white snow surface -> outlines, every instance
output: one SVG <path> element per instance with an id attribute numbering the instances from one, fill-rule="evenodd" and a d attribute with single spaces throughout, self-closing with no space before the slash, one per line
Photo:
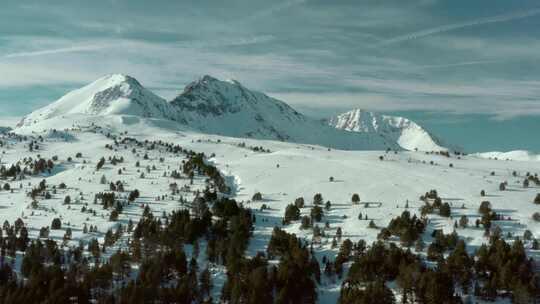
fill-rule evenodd
<path id="1" fill-rule="evenodd" d="M 129 76 L 118 74 L 113 74 L 105 76 L 82 88 L 73 91 L 67 94 L 55 102 L 26 116 L 17 126 L 24 126 L 34 124 L 52 118 L 74 114 L 99 115 L 134 115 L 144 117 L 150 117 L 165 118 L 169 116 L 171 111 L 167 102 L 142 86 L 137 80 Z"/>
<path id="2" fill-rule="evenodd" d="M 472 154 L 472 156 L 475 156 L 479 158 L 492 159 L 500 160 L 521 161 L 540 161 L 540 155 L 532 153 L 532 152 L 524 150 L 514 150 L 516 151 L 502 152 L 495 151 L 493 152 L 485 152 Z"/>
<path id="3" fill-rule="evenodd" d="M 164 140 L 207 155 L 216 154 L 211 160 L 233 183 L 233 197 L 254 210 L 257 220 L 247 254 L 252 256 L 266 248 L 274 226 L 281 226 L 285 208 L 298 197 L 305 197 L 307 206 L 301 210 L 302 215 L 309 214 L 314 194 L 321 193 L 325 201 L 331 201 L 332 207 L 325 215 L 321 227 L 328 221 L 331 228 L 323 228 L 327 236 L 314 249 L 319 261 L 325 256 L 334 259 L 339 248 L 331 248 L 331 242 L 338 226 L 343 229 L 343 239 L 375 241 L 379 230 L 367 228 L 369 221 L 357 219 L 359 213 L 366 214 L 380 227 L 386 226 L 390 220 L 403 212 L 407 201 L 410 212 L 419 214 L 420 196 L 431 189 L 436 189 L 444 201 L 452 205 L 452 218 L 429 215 L 430 223 L 423 237 L 428 245 L 431 241 L 431 231 L 442 228 L 447 234 L 454 230 L 454 221 L 463 215 L 469 218 L 470 228 L 456 230 L 471 252 L 487 241 L 483 229 L 474 227 L 474 221 L 479 218 L 478 207 L 481 201 L 488 200 L 492 203 L 494 211 L 512 219 L 508 221 L 495 221 L 493 226 L 500 226 L 505 236 L 509 232 L 521 237 L 526 229 L 530 230 L 537 239 L 540 235 L 540 223 L 534 221 L 530 216 L 539 209 L 532 201 L 540 189 L 535 185 L 525 188 L 521 186 L 526 172 L 540 173 L 540 163 L 533 161 L 505 162 L 470 156 L 446 157 L 436 154 L 411 151 L 390 152 L 330 150 L 324 146 L 206 134 L 183 127 L 176 122 L 168 120 L 107 112 L 98 114 L 55 112 L 64 109 L 60 103 L 47 108 L 55 114 L 37 124 L 26 124 L 13 131 L 20 134 L 46 137 L 39 150 L 29 152 L 26 144 L 14 142 L 5 147 L 0 163 L 8 165 L 28 156 L 59 157 L 59 169 L 49 176 L 36 177 L 24 181 L 23 188 L 12 193 L 0 191 L 0 221 L 8 220 L 12 222 L 22 216 L 34 238 L 41 227 L 50 225 L 52 217 L 59 217 L 74 230 L 73 243 L 98 236 L 102 242 L 104 232 L 118 223 L 108 221 L 108 212 L 97 208 L 90 202 L 95 193 L 106 191 L 108 185 L 99 185 L 99 179 L 104 174 L 108 181 L 123 180 L 129 189 L 138 188 L 142 198 L 120 216 L 120 222 L 138 221 L 142 210 L 137 203 L 149 204 L 156 215 L 182 207 L 173 198 L 155 202 L 155 196 L 167 193 L 171 179 L 161 176 L 167 167 L 176 168 L 181 159 L 168 156 L 162 151 L 152 151 L 148 160 L 144 160 L 121 147 L 118 152 L 105 149 L 105 144 L 112 142 L 103 135 L 109 132 L 116 134 L 128 132 L 128 136 L 142 140 Z M 50 199 L 40 201 L 40 209 L 32 211 L 26 192 L 44 178 L 53 186 L 65 181 L 69 188 Z M 335 303 L 339 294 L 340 279 L 324 279 L 319 288 L 319 303 Z M 100 157 L 125 156 L 124 173 L 118 176 L 116 168 L 107 163 L 102 171 L 95 173 L 95 165 Z M 282 228 L 307 240 L 311 240 L 313 231 L 300 229 L 300 222 L 295 222 Z M 141 167 L 156 165 L 157 169 L 141 179 L 134 164 L 136 160 L 141 160 Z M 218 292 L 226 275 L 224 268 L 214 267 L 212 271 Z M 359 193 L 362 202 L 381 202 L 380 206 L 351 205 L 352 193 Z M 62 204 L 63 197 L 69 193 L 75 200 L 82 191 L 84 199 L 70 207 Z M 282 106 L 291 124 L 301 125 L 304 119 Z M 84 234 L 80 231 L 85 223 L 98 226 L 100 233 Z M 256 152 L 239 145 L 242 141 L 247 146 L 261 146 L 272 151 L 268 153 Z M 98 211 L 96 216 L 79 211 L 85 202 Z M 254 192 L 262 192 L 263 202 L 249 202 Z M 84 157 L 67 163 L 66 158 L 80 151 Z M 532 258 L 538 258 L 539 252 L 531 249 L 530 241 L 525 243 Z M 51 232 L 52 237 L 60 241 L 65 230 Z M 51 129 L 64 130 L 61 137 L 50 136 Z M 204 188 L 204 180 L 196 180 L 193 188 Z M 507 191 L 499 191 L 499 183 L 508 181 Z M 262 97 L 253 102 L 255 108 L 265 103 Z M 82 101 L 92 100 L 90 94 L 80 94 Z M 97 125 L 103 128 L 103 134 L 94 132 Z M 227 117 L 234 117 L 238 112 L 227 111 Z M 487 191 L 487 197 L 480 197 L 480 190 Z M 262 204 L 266 204 L 270 209 L 260 211 Z M 166 158 L 164 164 L 157 161 L 161 156 Z M 281 112 L 277 105 L 271 113 Z M 227 118 L 234 128 L 234 118 Z M 207 122 L 217 118 L 210 114 Z M 179 182 L 189 183 L 187 179 Z"/>
<path id="4" fill-rule="evenodd" d="M 60 117 L 70 118 L 76 116 L 80 118 L 84 116 L 102 116 L 105 122 L 112 116 L 132 116 L 134 120 L 143 117 L 172 121 L 168 125 L 175 130 L 191 129 L 202 132 L 227 136 L 286 141 L 322 145 L 333 148 L 352 150 L 370 150 L 401 149 L 398 143 L 379 134 L 355 133 L 338 130 L 318 120 L 307 117 L 295 110 L 285 103 L 259 92 L 249 90 L 236 81 L 222 81 L 209 76 L 205 76 L 187 86 L 179 96 L 168 102 L 144 88 L 138 81 L 131 77 L 117 74 L 106 76 L 82 88 L 69 93 L 55 102 L 26 116 L 17 126 L 22 127 L 41 125 L 49 125 L 47 120 Z"/>
<path id="5" fill-rule="evenodd" d="M 322 145 L 335 148 L 351 150 L 379 150 L 387 148 L 395 149 L 400 147 L 395 142 L 387 140 L 381 136 L 369 134 L 361 134 L 355 135 L 340 131 L 326 125 L 320 121 L 305 116 L 283 102 L 256 91 L 249 90 L 234 80 L 222 81 L 210 76 L 205 76 L 185 87 L 183 93 L 171 101 L 171 105 L 179 110 L 177 120 L 206 133 L 237 137 L 242 137 L 277 140 Z"/>
<path id="6" fill-rule="evenodd" d="M 447 151 L 448 149 L 441 141 L 416 123 L 406 118 L 394 116 L 384 115 L 359 109 L 355 109 L 348 112 L 337 115 L 329 120 L 329 125 L 338 129 L 354 132 L 373 134 L 378 134 L 390 141 L 396 142 L 404 149 L 412 151 L 414 150 L 425 151 Z"/>

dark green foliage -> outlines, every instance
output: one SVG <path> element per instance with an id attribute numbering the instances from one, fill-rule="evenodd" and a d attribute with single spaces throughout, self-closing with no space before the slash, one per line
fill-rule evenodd
<path id="1" fill-rule="evenodd" d="M 401 249 L 393 244 L 386 245 L 380 241 L 372 245 L 367 251 L 357 252 L 356 258 L 342 287 L 340 298 L 340 303 L 396 303 L 388 289 L 384 287 L 384 283 L 390 281 L 397 281 L 398 285 L 402 290 L 405 298 L 416 298 L 419 303 L 461 303 L 454 296 L 454 287 L 451 274 L 440 268 L 431 271 L 423 265 L 420 259 L 409 251 Z"/>
<path id="2" fill-rule="evenodd" d="M 314 205 L 322 205 L 323 201 L 323 198 L 321 193 L 318 193 L 314 195 L 313 202 Z"/>
<path id="3" fill-rule="evenodd" d="M 96 171 L 98 171 L 104 166 L 105 162 L 105 158 L 103 156 L 98 162 L 96 166 Z"/>
<path id="4" fill-rule="evenodd" d="M 374 282 L 370 282 L 363 284 L 354 285 L 352 284 L 344 286 L 341 291 L 339 301 L 340 304 L 392 304 L 396 303 L 396 301 L 392 291 L 385 285 L 384 281 L 376 281 Z"/>
<path id="5" fill-rule="evenodd" d="M 204 154 L 200 153 L 198 154 L 192 153 L 183 166 L 183 173 L 188 176 L 193 177 L 195 172 L 206 175 L 218 190 L 223 193 L 230 193 L 231 189 L 228 187 L 224 178 L 216 167 L 206 162 Z"/>
<path id="6" fill-rule="evenodd" d="M 128 201 L 132 202 L 136 200 L 138 197 L 139 199 L 140 194 L 138 190 L 136 189 L 130 192 L 128 197 Z"/>
<path id="7" fill-rule="evenodd" d="M 538 295 L 539 291 L 538 278 L 535 274 L 532 260 L 528 259 L 525 253 L 522 242 L 518 240 L 511 245 L 499 238 L 494 238 L 490 246 L 482 245 L 477 251 L 477 260 L 474 268 L 479 279 L 484 283 L 479 290 L 480 296 L 487 299 L 492 299 L 496 294 L 498 290 L 510 290 L 516 293 L 521 297 L 527 295 L 530 299 L 534 295 Z M 494 278 L 501 278 L 495 281 Z"/>
<path id="8" fill-rule="evenodd" d="M 298 240 L 294 234 L 289 234 L 283 231 L 275 227 L 267 249 L 269 257 L 281 257 L 280 263 L 276 271 L 275 283 L 276 293 L 276 301 L 279 303 L 315 303 L 317 297 L 315 279 L 316 281 L 320 271 L 318 262 L 313 260 L 307 248 Z"/>
<path id="9" fill-rule="evenodd" d="M 298 197 L 300 198 L 295 199 L 294 205 L 298 208 L 303 208 L 305 204 L 304 199 L 303 197 Z"/>
<path id="10" fill-rule="evenodd" d="M 261 193 L 260 192 L 256 192 L 252 197 L 252 201 L 262 201 L 263 199 L 263 197 Z"/>
<path id="11" fill-rule="evenodd" d="M 359 204 L 360 202 L 360 196 L 356 193 L 354 194 L 353 194 L 351 198 L 351 202 L 354 204 Z"/>
<path id="12" fill-rule="evenodd" d="M 51 225 L 51 229 L 56 230 L 62 229 L 61 228 L 61 220 L 58 218 L 54 218 L 52 221 Z"/>
<path id="13" fill-rule="evenodd" d="M 286 223 L 290 223 L 291 221 L 295 221 L 300 219 L 300 210 L 295 205 L 291 204 L 289 204 L 286 208 L 285 212 L 284 221 Z"/>
<path id="14" fill-rule="evenodd" d="M 399 237 L 402 243 L 407 246 L 411 246 L 420 236 L 423 232 L 425 228 L 424 222 L 415 216 L 417 215 L 411 216 L 409 211 L 404 211 L 400 217 L 397 217 L 391 220 L 387 228 L 383 229 L 381 232 L 380 237 L 384 239 L 388 236 L 393 235 Z"/>
<path id="15" fill-rule="evenodd" d="M 312 227 L 312 222 L 310 217 L 308 216 L 303 216 L 301 220 L 301 229 L 310 229 L 308 228 Z"/>
<path id="16" fill-rule="evenodd" d="M 448 203 L 444 203 L 440 206 L 439 211 L 439 215 L 445 217 L 450 217 L 451 213 L 451 209 L 449 204 Z"/>
<path id="17" fill-rule="evenodd" d="M 481 202 L 478 212 L 482 215 L 489 214 L 491 211 L 491 203 L 488 201 L 485 201 Z"/>
<path id="18" fill-rule="evenodd" d="M 320 206 L 316 205 L 311 209 L 311 214 L 310 212 L 312 222 L 321 222 L 324 214 L 323 210 Z"/>

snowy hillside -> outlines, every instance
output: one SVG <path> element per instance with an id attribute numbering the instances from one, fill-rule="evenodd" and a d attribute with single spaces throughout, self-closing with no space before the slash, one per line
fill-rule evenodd
<path id="1" fill-rule="evenodd" d="M 298 112 L 282 101 L 270 97 L 262 93 L 247 89 L 235 80 L 221 81 L 210 76 L 205 76 L 185 87 L 184 92 L 170 102 L 179 112 L 176 120 L 206 133 L 237 137 L 243 137 L 322 145 L 335 148 L 350 150 L 379 150 L 389 148 L 394 149 L 398 148 L 396 143 L 374 134 L 364 134 L 356 136 L 339 131 L 325 125 L 319 121 L 305 116 Z"/>
<path id="2" fill-rule="evenodd" d="M 346 239 L 356 244 L 363 240 L 369 245 L 380 238 L 381 230 L 405 211 L 422 216 L 421 207 L 427 203 L 418 198 L 435 188 L 443 204 L 447 204 L 450 213 L 445 215 L 437 209 L 426 214 L 426 227 L 412 251 L 425 260 L 432 250 L 427 247 L 439 241 L 432 234 L 439 230 L 449 236 L 454 230 L 466 244 L 468 253 L 472 255 L 480 245 L 490 243 L 483 226 L 474 222 L 483 216 L 477 212 L 481 201 L 489 200 L 493 211 L 498 215 L 491 222 L 491 234 L 498 229 L 506 242 L 513 242 L 515 237 L 532 233 L 532 238 L 524 241 L 527 254 L 537 260 L 540 251 L 534 248 L 534 238 L 540 236 L 540 223 L 531 217 L 539 208 L 533 201 L 539 190 L 532 175 L 526 176 L 526 172 L 540 172 L 539 162 L 503 162 L 468 156 L 457 157 L 411 151 L 388 153 L 384 151 L 341 151 L 277 141 L 237 138 L 174 130 L 172 125 L 159 126 L 147 119 L 118 115 L 85 117 L 74 115 L 49 119 L 41 124 L 14 129 L 16 133 L 32 136 L 27 138 L 8 136 L 0 137 L 5 152 L 0 161 L 0 165 L 9 168 L 13 164 L 25 164 L 24 159 L 53 158 L 54 168 L 48 171 L 10 176 L 9 170 L 0 170 L 6 177 L 0 184 L 10 183 L 12 191 L 0 191 L 0 222 L 6 220 L 12 223 L 20 217 L 29 231 L 29 239 L 53 239 L 65 250 L 82 242 L 87 248 L 95 239 L 103 249 L 100 259 L 117 258 L 116 252 L 124 251 L 135 257 L 134 244 L 135 232 L 125 228 L 131 221 L 136 232 L 147 206 L 154 217 L 165 223 L 173 210 L 191 210 L 196 215 L 196 198 L 212 185 L 206 176 L 195 174 L 192 179 L 182 170 L 191 154 L 179 154 L 171 149 L 172 144 L 181 146 L 184 151 L 204 152 L 208 157 L 207 162 L 216 166 L 231 188 L 230 195 L 222 194 L 245 204 L 256 220 L 244 255 L 252 259 L 258 252 L 266 252 L 275 226 L 295 235 L 313 249 L 312 253 L 321 270 L 321 280 L 314 285 L 319 304 L 336 303 L 345 280 L 354 264 L 353 257 L 343 264 L 343 272 L 339 275 L 323 261 L 336 261 Z M 213 286 L 210 293 L 215 303 L 219 302 L 227 277 L 227 264 L 208 260 L 207 239 L 202 237 L 196 242 L 182 244 L 188 260 L 192 258 L 199 264 L 198 278 L 203 276 L 203 270 L 208 269 Z M 122 207 L 114 214 L 116 209 L 96 202 L 95 196 L 108 191 L 114 192 Z M 312 217 L 316 206 L 314 197 L 318 192 L 322 195 L 322 219 L 305 226 L 303 219 Z M 297 213 L 299 218 L 284 222 L 286 211 L 300 196 L 306 200 Z M 140 263 L 132 261 L 125 270 L 134 278 L 139 275 Z M 19 251 L 6 259 L 20 265 L 24 253 Z M 32 198 L 27 195 L 39 187 L 45 179 L 44 193 Z M 402 288 L 390 281 L 392 292 L 399 301 Z M 48 230 L 54 218 L 60 219 L 62 228 Z M 131 203 L 125 203 L 136 188 L 141 195 Z M 392 236 L 384 242 L 402 246 L 399 237 Z M 91 262 L 97 254 L 85 249 L 83 255 Z M 104 116 L 110 119 L 105 129 L 97 125 Z M 121 183 L 125 189 L 113 191 L 111 182 Z M 360 203 L 350 203 L 354 193 L 359 193 Z M 66 131 L 50 131 L 59 125 L 66 126 Z M 282 265 L 278 257 L 270 260 L 271 265 Z M 531 183 L 526 189 L 522 184 L 528 177 Z M 502 182 L 508 183 L 504 192 L 499 187 Z M 105 161 L 102 167 L 98 165 L 102 156 Z M 78 120 L 93 124 L 79 125 Z M 255 199 L 254 193 L 260 193 L 261 198 Z M 215 204 L 210 197 L 207 205 Z M 481 189 L 488 193 L 481 197 Z M 37 126 L 49 130 L 39 131 Z"/>
<path id="3" fill-rule="evenodd" d="M 529 152 L 531 151 L 517 150 L 516 151 L 502 152 L 490 152 L 476 153 L 471 155 L 479 158 L 492 159 L 501 160 L 524 161 L 540 161 L 540 155 Z"/>
<path id="4" fill-rule="evenodd" d="M 188 85 L 181 94 L 169 103 L 146 89 L 134 78 L 122 75 L 108 75 L 82 88 L 69 93 L 55 102 L 26 116 L 17 126 L 30 130 L 42 130 L 54 125 L 71 127 L 73 121 L 86 126 L 90 122 L 104 127 L 114 121 L 122 120 L 129 124 L 142 118 L 151 118 L 162 127 L 166 126 L 174 131 L 195 130 L 205 133 L 236 137 L 275 140 L 318 145 L 347 150 L 372 150 L 401 149 L 397 143 L 378 134 L 355 134 L 330 127 L 318 120 L 309 118 L 299 113 L 285 103 L 258 92 L 249 90 L 236 81 L 220 81 L 207 75 Z"/>
<path id="5" fill-rule="evenodd" d="M 61 98 L 55 102 L 24 117 L 18 126 L 29 125 L 36 124 L 48 119 L 59 117 L 79 114 L 88 115 L 132 115 L 144 117 L 168 118 L 171 112 L 171 110 L 167 102 L 143 87 L 137 80 L 129 76 L 118 74 L 114 74 L 105 76 L 82 88 L 71 92 Z"/>
<path id="6" fill-rule="evenodd" d="M 424 151 L 445 151 L 449 149 L 438 139 L 416 123 L 406 118 L 393 116 L 384 115 L 359 109 L 356 109 L 333 117 L 328 121 L 329 125 L 339 129 L 354 132 L 373 134 L 377 134 L 385 138 L 389 141 L 397 142 L 402 148 L 411 151 L 415 150 Z"/>

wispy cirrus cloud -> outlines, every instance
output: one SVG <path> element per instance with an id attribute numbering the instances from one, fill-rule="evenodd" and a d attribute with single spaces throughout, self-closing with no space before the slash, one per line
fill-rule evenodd
<path id="1" fill-rule="evenodd" d="M 523 11 L 477 19 L 469 21 L 451 24 L 430 28 L 398 36 L 382 41 L 378 46 L 385 46 L 399 43 L 411 40 L 419 39 L 425 37 L 438 34 L 452 31 L 465 28 L 487 24 L 511 21 L 531 17 L 540 14 L 540 9 L 533 9 L 531 10 Z"/>
<path id="2" fill-rule="evenodd" d="M 9 58 L 32 57 L 50 55 L 54 55 L 67 53 L 82 52 L 86 52 L 99 50 L 109 47 L 106 45 L 81 45 L 77 46 L 73 46 L 60 48 L 46 49 L 34 51 L 18 52 L 6 54 L 0 57 L 1 58 Z"/>
<path id="3" fill-rule="evenodd" d="M 287 0 L 285 1 L 280 3 L 274 4 L 264 9 L 258 11 L 252 14 L 247 18 L 241 21 L 247 22 L 250 21 L 256 21 L 257 19 L 267 17 L 273 15 L 277 13 L 291 8 L 295 6 L 303 4 L 307 2 L 307 0 Z"/>
<path id="4" fill-rule="evenodd" d="M 31 6 L 18 9 L 15 5 L 0 14 L 0 71 L 9 77 L 0 77 L 0 88 L 14 90 L 21 96 L 0 97 L 0 103 L 25 98 L 21 93 L 25 87 L 57 87 L 56 93 L 87 83 L 107 73 L 126 73 L 138 78 L 143 84 L 168 98 L 174 96 L 184 85 L 203 74 L 211 74 L 219 78 L 236 78 L 248 87 L 275 94 L 293 105 L 315 104 L 329 108 L 362 105 L 372 110 L 417 109 L 501 113 L 512 103 L 513 114 L 533 112 L 536 91 L 533 84 L 526 84 L 522 81 L 540 78 L 540 67 L 536 68 L 539 29 L 532 26 L 540 10 L 534 1 L 524 0 L 518 4 L 500 3 L 493 7 L 467 6 L 467 16 L 484 16 L 504 10 L 512 13 L 483 18 L 476 18 L 463 22 L 463 3 L 426 0 L 404 1 L 359 1 L 277 0 L 271 3 L 251 0 L 232 0 L 225 3 L 208 2 L 168 1 L 155 5 L 139 0 L 109 2 L 96 6 L 65 0 L 59 0 L 52 3 L 34 2 Z M 500 22 L 497 27 L 486 27 L 483 37 L 473 27 Z M 386 39 L 381 38 L 396 35 L 396 28 L 408 34 Z M 398 43 L 421 38 L 421 43 L 404 43 L 396 47 Z M 512 21 L 527 18 L 528 27 Z M 508 29 L 514 27 L 523 35 L 512 35 Z M 448 25 L 440 26 L 439 16 L 443 16 Z M 419 26 L 427 29 L 415 31 Z"/>

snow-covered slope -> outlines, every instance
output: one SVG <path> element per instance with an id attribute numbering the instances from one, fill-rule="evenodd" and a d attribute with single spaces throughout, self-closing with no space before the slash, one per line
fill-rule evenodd
<path id="1" fill-rule="evenodd" d="M 26 116 L 17 126 L 30 125 L 35 124 L 48 119 L 74 114 L 95 115 L 133 115 L 145 117 L 168 118 L 171 112 L 169 105 L 165 100 L 146 89 L 135 79 L 129 76 L 118 74 L 114 74 L 105 76 L 82 88 L 71 92 L 67 94 L 55 102 Z"/>
<path id="2" fill-rule="evenodd" d="M 413 123 L 406 120 L 396 120 L 385 117 L 378 120 L 376 131 L 348 132 L 361 130 L 348 127 L 347 121 L 331 126 L 322 121 L 304 116 L 282 101 L 270 97 L 262 93 L 250 90 L 234 80 L 222 81 L 210 76 L 205 76 L 187 86 L 182 93 L 169 103 L 143 87 L 136 79 L 124 75 L 116 74 L 103 77 L 84 87 L 69 93 L 55 102 L 26 116 L 17 126 L 37 130 L 51 128 L 71 127 L 74 121 L 79 125 L 97 124 L 102 126 L 120 120 L 131 124 L 142 119 L 153 118 L 161 125 L 165 123 L 174 130 L 189 130 L 226 136 L 272 140 L 318 145 L 345 150 L 360 150 L 413 149 L 417 147 L 422 150 L 442 150 L 431 138 L 425 131 Z"/>
<path id="3" fill-rule="evenodd" d="M 471 155 L 479 158 L 492 159 L 502 160 L 525 161 L 540 161 L 540 155 L 532 153 L 533 152 L 522 150 L 515 150 L 517 151 L 501 152 L 492 152 L 476 153 Z"/>
<path id="4" fill-rule="evenodd" d="M 413 150 L 417 149 L 421 151 L 444 151 L 449 150 L 442 142 L 416 123 L 406 118 L 401 117 L 384 115 L 359 109 L 355 109 L 348 112 L 333 117 L 328 121 L 329 125 L 338 129 L 354 132 L 373 134 L 377 134 L 385 138 L 389 141 L 395 142 L 403 148 L 407 150 Z"/>
<path id="5" fill-rule="evenodd" d="M 299 220 L 283 227 L 283 216 L 288 205 L 299 197 L 305 197 L 307 204 L 301 211 L 301 216 L 310 216 L 313 195 L 320 192 L 326 201 L 331 201 L 331 208 L 325 209 L 323 222 L 318 224 L 326 235 L 312 247 L 319 262 L 324 258 L 334 260 L 340 248 L 331 244 L 339 226 L 343 232 L 343 239 L 350 239 L 354 244 L 363 239 L 369 244 L 377 240 L 380 229 L 367 228 L 371 219 L 377 227 L 386 227 L 391 220 L 406 210 L 420 217 L 420 208 L 424 203 L 417 198 L 430 189 L 436 189 L 443 200 L 451 205 L 452 216 L 448 218 L 428 213 L 428 226 L 422 237 L 427 246 L 434 240 L 431 236 L 435 229 L 442 229 L 446 234 L 456 231 L 467 244 L 470 254 L 489 239 L 484 236 L 484 230 L 471 224 L 481 216 L 476 212 L 481 201 L 489 199 L 495 212 L 513 220 L 493 221 L 493 227 L 500 226 L 504 235 L 522 236 L 527 229 L 537 238 L 540 233 L 540 222 L 534 221 L 531 215 L 539 210 L 533 201 L 538 192 L 537 186 L 522 188 L 525 172 L 540 173 L 540 162 L 505 162 L 466 156 L 459 158 L 411 151 L 387 154 L 384 161 L 379 161 L 379 151 L 341 151 L 282 142 L 251 139 L 242 139 L 188 132 L 180 134 L 170 129 L 147 125 L 148 119 L 139 119 L 139 123 L 127 124 L 118 116 L 111 116 L 110 124 L 117 127 L 116 136 L 129 130 L 129 136 L 140 140 L 172 142 L 186 149 L 213 155 L 209 160 L 228 178 L 235 190 L 231 196 L 250 207 L 257 219 L 246 255 L 253 256 L 266 248 L 275 225 L 308 241 L 314 240 L 312 229 L 302 229 Z M 24 157 L 59 157 L 58 170 L 51 175 L 28 176 L 18 189 L 0 192 L 0 222 L 8 221 L 12 222 L 23 214 L 32 239 L 37 238 L 41 227 L 50 226 L 52 218 L 61 216 L 73 231 L 72 245 L 76 246 L 80 240 L 87 242 L 96 237 L 103 243 L 103 234 L 109 229 L 114 229 L 119 222 L 138 222 L 143 211 L 139 204 L 148 204 L 156 217 L 184 207 L 178 203 L 180 195 L 169 196 L 164 200 L 154 199 L 170 192 L 170 183 L 177 182 L 180 187 L 187 185 L 192 191 L 182 192 L 181 196 L 193 201 L 195 189 L 205 189 L 205 179 L 195 179 L 192 186 L 188 178 L 172 179 L 168 168 L 177 168 L 180 160 L 177 155 L 171 155 L 164 149 L 153 149 L 140 153 L 131 153 L 131 149 L 108 150 L 105 145 L 114 143 L 112 139 L 89 127 L 61 133 L 62 138 L 37 134 L 44 137 L 39 150 L 28 151 L 28 141 L 4 139 L 8 142 L 1 163 L 7 165 L 18 162 Z M 121 180 L 132 189 L 141 190 L 141 198 L 126 208 L 118 222 L 110 221 L 108 209 L 96 208 L 96 213 L 81 211 L 81 207 L 98 193 L 109 190 L 109 185 L 99 182 L 103 175 L 109 181 Z M 318 304 L 336 303 L 341 285 L 351 264 L 345 263 L 344 277 L 322 275 Z M 30 208 L 31 200 L 26 194 L 45 178 L 49 186 L 66 182 L 69 187 L 58 192 L 49 200 L 40 200 L 39 210 Z M 122 174 L 118 173 L 117 167 L 108 162 L 100 173 L 95 172 L 95 165 L 102 156 L 124 156 Z M 212 297 L 218 298 L 227 274 L 225 268 L 210 263 L 216 290 Z M 120 241 L 102 254 L 107 258 L 118 249 L 124 248 L 131 235 L 126 231 Z M 353 193 L 359 193 L 363 202 L 381 202 L 376 206 L 354 205 L 349 202 Z M 455 220 L 463 216 L 467 217 L 471 223 L 467 228 L 454 228 Z M 58 242 L 62 241 L 64 230 L 51 230 L 51 237 Z M 85 224 L 97 226 L 100 233 L 83 233 Z M 525 241 L 528 254 L 538 260 L 537 250 L 530 250 L 532 241 Z M 143 179 L 138 171 L 142 168 L 155 166 Z M 263 201 L 250 201 L 255 192 L 263 193 Z M 63 204 L 65 195 L 70 195 L 75 201 L 73 205 Z M 199 265 L 207 265 L 206 254 L 200 254 Z M 507 191 L 499 191 L 499 183 L 508 181 Z M 263 147 L 271 152 L 254 151 L 248 147 Z M 64 119 L 50 119 L 51 127 L 60 122 Z M 82 151 L 84 157 L 67 160 Z M 358 220 L 358 214 L 368 216 L 369 220 Z M 488 198 L 480 196 L 481 189 L 488 193 Z M 205 243 L 201 240 L 201 252 L 205 252 Z M 91 116 L 96 123 L 101 116 Z"/>
<path id="6" fill-rule="evenodd" d="M 250 137 L 268 137 L 283 140 L 290 139 L 289 133 L 282 129 L 277 129 L 275 125 L 288 124 L 302 124 L 308 121 L 305 117 L 281 101 L 271 98 L 261 93 L 248 90 L 235 80 L 221 81 L 207 75 L 188 85 L 181 94 L 170 102 L 178 111 L 178 120 L 183 123 L 195 126 L 201 129 L 217 133 L 227 133 L 232 135 Z"/>
<path id="7" fill-rule="evenodd" d="M 322 145 L 341 149 L 356 150 L 379 150 L 389 148 L 395 149 L 399 147 L 396 143 L 378 135 L 370 134 L 355 135 L 332 128 L 317 120 L 309 118 L 298 112 L 282 101 L 272 98 L 262 93 L 247 89 L 235 80 L 222 81 L 210 76 L 205 76 L 188 85 L 180 95 L 171 101 L 171 105 L 177 109 L 177 121 L 207 133 L 238 137 L 278 140 L 283 141 Z"/>

